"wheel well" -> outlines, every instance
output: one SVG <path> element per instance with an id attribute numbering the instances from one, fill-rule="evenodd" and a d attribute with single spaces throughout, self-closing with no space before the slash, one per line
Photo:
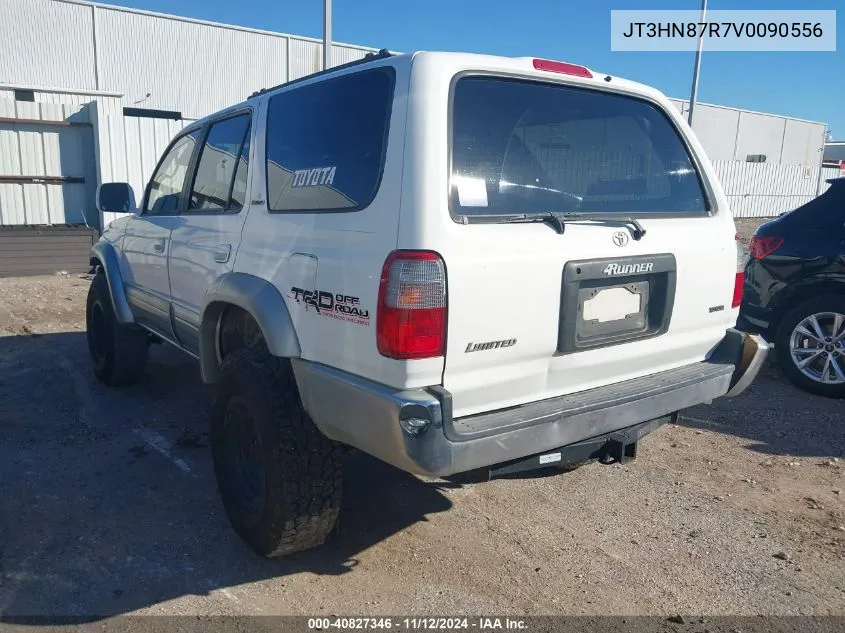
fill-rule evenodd
<path id="1" fill-rule="evenodd" d="M 219 353 L 221 346 L 223 355 L 240 346 L 261 341 L 272 355 L 282 358 L 299 357 L 301 351 L 291 317 L 284 299 L 277 288 L 266 280 L 244 273 L 227 273 L 217 280 L 206 294 L 200 316 L 198 350 L 203 382 L 216 383 L 222 360 Z M 221 332 L 226 334 L 225 340 L 220 337 Z"/>
<path id="2" fill-rule="evenodd" d="M 810 282 L 800 283 L 793 286 L 787 286 L 778 296 L 773 306 L 772 317 L 769 328 L 771 337 L 775 336 L 780 325 L 782 319 L 786 313 L 806 301 L 826 295 L 845 295 L 845 282 L 826 280 L 819 280 Z"/>
<path id="3" fill-rule="evenodd" d="M 224 304 L 220 312 L 215 333 L 215 339 L 218 363 L 222 362 L 227 355 L 236 350 L 264 343 L 264 336 L 255 318 L 248 312 L 241 307 L 230 304 Z"/>

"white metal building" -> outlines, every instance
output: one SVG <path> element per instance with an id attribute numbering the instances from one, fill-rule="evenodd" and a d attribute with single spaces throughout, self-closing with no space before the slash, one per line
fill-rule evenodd
<path id="1" fill-rule="evenodd" d="M 702 142 L 711 160 L 758 161 L 763 155 L 767 164 L 815 165 L 823 152 L 827 128 L 825 124 L 806 120 L 733 108 L 725 106 L 697 103 L 694 115 L 694 130 Z M 679 111 L 686 116 L 689 110 L 689 101 L 671 99 Z"/>
<path id="2" fill-rule="evenodd" d="M 323 49 L 321 40 L 159 14 L 76 0 L 0 0 L 0 159 L 0 227 L 83 224 L 99 229 L 112 218 L 92 217 L 94 193 L 99 182 L 128 181 L 140 195 L 158 157 L 174 134 L 188 122 L 245 99 L 254 91 L 319 71 Z M 694 127 L 715 165 L 737 216 L 775 215 L 817 196 L 829 175 L 821 169 L 826 126 L 821 123 L 698 103 Z M 360 58 L 375 48 L 333 43 L 330 57 L 332 66 Z M 13 258 L 8 245 L 22 243 L 0 235 L 0 272 L 4 257 Z M 686 113 L 687 103 L 676 99 L 675 106 Z"/>

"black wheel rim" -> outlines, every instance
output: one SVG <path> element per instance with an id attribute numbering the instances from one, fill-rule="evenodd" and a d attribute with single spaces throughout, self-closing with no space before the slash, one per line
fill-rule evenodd
<path id="1" fill-rule="evenodd" d="M 244 398 L 237 396 L 229 399 L 224 416 L 226 464 L 229 474 L 229 490 L 231 498 L 247 512 L 251 514 L 259 514 L 263 505 L 265 490 L 265 469 L 263 449 L 257 427 Z"/>
<path id="2" fill-rule="evenodd" d="M 108 351 L 108 344 L 106 324 L 106 319 L 102 308 L 99 303 L 95 303 L 92 307 L 89 328 L 91 347 L 93 354 L 97 360 L 102 360 L 106 355 Z"/>

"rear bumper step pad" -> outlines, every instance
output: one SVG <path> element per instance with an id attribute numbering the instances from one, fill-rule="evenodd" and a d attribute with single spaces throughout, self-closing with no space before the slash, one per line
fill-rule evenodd
<path id="1" fill-rule="evenodd" d="M 460 442 L 485 437 L 545 423 L 556 419 L 587 415 L 592 412 L 604 412 L 609 408 L 644 400 L 652 396 L 681 389 L 685 387 L 732 375 L 735 368 L 733 364 L 697 363 L 680 368 L 572 394 L 511 408 L 445 422 L 445 433 L 450 440 Z"/>

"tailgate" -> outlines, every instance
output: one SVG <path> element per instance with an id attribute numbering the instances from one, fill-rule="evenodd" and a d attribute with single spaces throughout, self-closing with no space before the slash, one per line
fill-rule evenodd
<path id="1" fill-rule="evenodd" d="M 733 220 L 726 211 L 716 212 L 713 194 L 682 130 L 664 105 L 628 94 L 522 79 L 472 75 L 459 78 L 453 87 L 450 212 L 455 221 L 441 243 L 448 274 L 448 340 L 442 385 L 452 394 L 455 417 L 504 408 L 623 381 L 704 360 L 737 318 L 732 305 L 737 269 Z M 577 219 L 560 223 L 549 214 L 578 214 Z M 635 218 L 647 232 L 639 237 L 629 219 Z"/>
<path id="2" fill-rule="evenodd" d="M 603 386 L 702 361 L 724 336 L 736 313 L 731 307 L 736 268 L 736 252 L 732 236 L 721 229 L 723 223 L 704 218 L 692 220 L 661 220 L 641 221 L 648 234 L 623 248 L 614 245 L 618 228 L 589 224 L 568 226 L 563 236 L 543 225 L 473 226 L 472 246 L 446 259 L 449 272 L 448 340 L 443 385 L 452 395 L 456 418 Z M 698 236 L 688 247 L 677 249 L 677 235 L 687 233 Z M 502 240 L 507 239 L 508 249 L 501 248 Z"/>

